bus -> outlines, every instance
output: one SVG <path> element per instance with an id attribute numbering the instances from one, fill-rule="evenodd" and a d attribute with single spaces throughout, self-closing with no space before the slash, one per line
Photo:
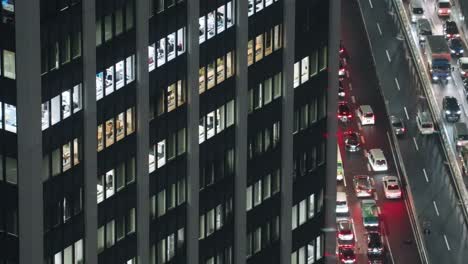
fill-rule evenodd
<path id="1" fill-rule="evenodd" d="M 365 199 L 361 201 L 361 208 L 364 227 L 378 227 L 379 225 L 379 215 L 376 203 L 374 200 L 369 199 Z"/>
<path id="2" fill-rule="evenodd" d="M 337 147 L 337 180 L 339 181 L 343 180 L 344 174 L 343 163 L 341 157 L 339 145 Z"/>

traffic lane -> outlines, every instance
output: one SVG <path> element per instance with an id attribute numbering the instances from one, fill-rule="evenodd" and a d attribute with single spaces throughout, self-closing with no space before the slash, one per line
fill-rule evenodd
<path id="1" fill-rule="evenodd" d="M 437 239 L 432 239 L 434 244 L 442 243 L 444 243 L 444 239 L 440 239 L 440 237 Z M 431 252 L 435 252 L 440 251 L 437 249 L 442 249 L 443 251 L 444 246 L 442 245 L 436 247 L 435 251 L 431 250 Z M 415 146 L 411 146 L 411 144 L 404 144 L 409 148 L 411 148 L 411 151 L 414 151 Z M 415 121 L 411 122 L 410 122 L 413 127 L 415 127 L 414 123 L 413 122 Z M 448 259 L 445 257 L 443 257 L 439 260 Z M 410 96 L 406 96 L 403 98 L 411 98 Z M 447 175 L 446 179 L 450 179 L 448 177 L 451 175 Z M 436 255 L 440 256 L 441 254 L 439 253 Z M 446 183 L 446 185 L 451 185 L 448 183 Z M 422 179 L 422 177 L 419 177 L 419 179 Z M 452 193 L 453 195 L 453 191 L 448 193 Z M 446 254 L 446 252 L 443 252 L 443 254 Z M 416 201 L 417 204 L 421 204 L 419 203 Z M 387 91 L 385 93 L 387 96 Z M 415 195 L 418 197 L 419 197 L 419 195 Z M 415 159 L 413 160 L 417 160 L 419 159 Z M 432 213 L 435 214 L 435 212 Z M 407 104 L 410 105 L 412 104 Z M 414 185 L 413 183 L 412 186 Z M 444 185 L 439 185 L 442 186 Z M 438 225 L 441 226 L 443 225 Z M 426 196 L 425 194 L 424 196 Z M 382 60 L 383 62 L 383 59 Z M 453 206 L 453 203 L 452 204 Z M 419 205 L 418 206 L 419 208 Z M 438 240 L 438 243 L 437 242 Z"/>
<path id="2" fill-rule="evenodd" d="M 369 54 L 361 56 L 357 54 L 353 54 L 353 50 L 363 51 L 361 44 L 356 50 L 351 43 L 346 43 L 346 36 L 344 36 L 345 44 L 351 55 L 350 66 L 349 70 L 353 81 L 353 92 L 356 96 L 356 101 L 366 104 L 371 104 L 376 114 L 377 126 L 367 126 L 362 128 L 366 141 L 367 148 L 374 147 L 382 148 L 386 157 L 390 164 L 390 168 L 393 168 L 393 161 L 391 157 L 391 152 L 386 140 L 386 132 L 390 129 L 388 123 L 388 117 L 385 116 L 385 108 L 383 102 L 377 102 L 374 98 L 380 98 L 379 90 L 377 88 L 378 82 L 375 76 L 371 82 L 369 79 L 369 72 L 374 72 L 372 60 Z M 395 222 L 392 218 L 386 218 L 387 215 L 385 206 L 386 202 L 382 197 L 384 197 L 381 185 L 381 179 L 383 175 L 391 174 L 396 175 L 395 172 L 380 174 L 375 174 L 375 185 L 379 199 L 377 202 L 381 208 L 384 205 L 382 212 L 384 215 L 384 226 L 387 226 L 386 231 L 389 234 L 387 238 L 390 246 L 396 245 L 395 252 L 393 255 L 401 256 L 401 260 L 415 259 L 406 263 L 420 263 L 419 257 L 417 254 L 417 249 L 415 245 L 409 245 L 408 248 L 401 248 L 403 241 L 409 239 L 414 241 L 414 237 L 412 237 L 412 231 L 405 206 L 400 200 L 400 215 L 406 215 L 406 217 L 398 218 L 399 222 Z M 345 29 L 343 32 L 352 32 L 356 36 L 356 30 Z M 402 250 L 408 252 L 408 254 L 402 254 Z M 359 44 L 365 43 L 365 38 Z M 380 135 L 380 137 L 374 137 L 371 135 Z M 366 64 L 368 69 L 361 70 L 361 68 L 366 68 Z M 394 210 L 391 206 L 387 209 Z M 356 61 L 359 65 L 354 65 Z M 356 67 L 360 70 L 355 71 Z M 389 227 L 395 227 L 393 230 Z M 406 262 L 395 262 L 398 263 L 404 263 Z M 415 258 L 408 257 L 408 255 Z"/>

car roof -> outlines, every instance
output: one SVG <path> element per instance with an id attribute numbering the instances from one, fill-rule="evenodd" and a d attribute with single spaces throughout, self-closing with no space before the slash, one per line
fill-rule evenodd
<path id="1" fill-rule="evenodd" d="M 350 230 L 351 228 L 351 221 L 347 220 L 343 221 L 339 221 L 337 224 L 339 229 L 342 230 Z"/>
<path id="2" fill-rule="evenodd" d="M 380 156 L 384 157 L 383 152 L 381 149 L 377 148 L 373 149 L 370 149 L 369 152 L 373 155 L 377 157 Z"/>
<path id="3" fill-rule="evenodd" d="M 360 108 L 362 111 L 362 112 L 373 113 L 373 111 L 370 105 L 361 105 Z"/>
<path id="4" fill-rule="evenodd" d="M 397 122 L 402 122 L 402 119 L 398 117 L 392 115 L 391 117 L 390 115 L 390 119 L 392 123 Z"/>
<path id="5" fill-rule="evenodd" d="M 346 200 L 346 193 L 344 192 L 337 192 L 337 200 Z"/>
<path id="6" fill-rule="evenodd" d="M 447 105 L 453 107 L 454 107 L 458 106 L 458 102 L 456 98 L 454 97 L 445 96 L 444 99 L 445 100 Z"/>

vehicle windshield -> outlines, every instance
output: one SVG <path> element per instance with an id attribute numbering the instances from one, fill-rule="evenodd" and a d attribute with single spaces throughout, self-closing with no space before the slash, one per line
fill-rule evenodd
<path id="1" fill-rule="evenodd" d="M 430 123 L 425 123 L 421 125 L 423 126 L 421 127 L 426 128 L 431 128 L 434 126 Z"/>
<path id="2" fill-rule="evenodd" d="M 433 70 L 442 70 L 447 71 L 445 70 L 450 70 L 450 64 L 448 63 L 444 63 L 438 62 L 441 64 L 437 64 L 433 63 L 432 66 Z"/>
<path id="3" fill-rule="evenodd" d="M 399 188 L 399 186 L 397 185 L 388 185 L 388 190 L 398 190 Z"/>
<path id="4" fill-rule="evenodd" d="M 462 45 L 461 40 L 459 39 L 452 39 L 451 42 L 451 46 L 454 47 L 461 47 Z"/>
<path id="5" fill-rule="evenodd" d="M 468 63 L 462 63 L 461 65 L 461 69 L 466 70 L 468 70 Z"/>
<path id="6" fill-rule="evenodd" d="M 364 116 L 368 118 L 374 117 L 373 116 L 373 114 L 371 113 L 366 113 Z"/>
<path id="7" fill-rule="evenodd" d="M 439 2 L 438 6 L 440 7 L 438 8 L 450 8 L 450 3 L 448 2 Z"/>
<path id="8" fill-rule="evenodd" d="M 458 135 L 457 140 L 464 140 L 462 141 L 468 140 L 468 135 Z"/>
<path id="9" fill-rule="evenodd" d="M 337 201 L 336 204 L 339 205 L 346 205 L 346 201 Z"/>
<path id="10" fill-rule="evenodd" d="M 392 124 L 396 127 L 402 127 L 403 126 L 401 121 L 397 121 Z"/>
<path id="11" fill-rule="evenodd" d="M 416 14 L 423 14 L 424 12 L 423 8 L 417 7 L 419 8 L 413 8 L 413 13 Z"/>

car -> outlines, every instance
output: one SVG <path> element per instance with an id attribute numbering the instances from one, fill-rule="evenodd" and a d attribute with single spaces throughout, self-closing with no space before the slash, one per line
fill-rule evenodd
<path id="1" fill-rule="evenodd" d="M 383 243 L 381 235 L 378 231 L 371 231 L 367 233 L 368 245 L 368 255 L 382 255 L 384 250 Z"/>
<path id="2" fill-rule="evenodd" d="M 349 248 L 347 247 L 345 248 L 339 248 L 339 256 L 340 262 L 344 264 L 351 263 L 355 263 L 356 261 L 356 257 L 353 248 Z"/>
<path id="3" fill-rule="evenodd" d="M 448 40 L 448 43 L 451 53 L 452 56 L 463 56 L 464 53 L 463 44 L 462 40 L 458 38 L 453 38 Z"/>
<path id="4" fill-rule="evenodd" d="M 352 118 L 352 116 L 350 108 L 347 102 L 340 102 L 338 106 L 337 115 L 338 119 L 343 122 L 347 122 L 348 120 Z"/>
<path id="5" fill-rule="evenodd" d="M 388 166 L 387 161 L 382 150 L 377 148 L 373 149 L 370 149 L 367 153 L 367 154 L 368 161 L 373 171 L 386 171 L 388 170 Z"/>
<path id="6" fill-rule="evenodd" d="M 361 149 L 360 138 L 359 134 L 356 132 L 352 131 L 348 131 L 344 133 L 344 137 L 345 149 L 350 152 L 356 152 L 360 150 Z"/>
<path id="7" fill-rule="evenodd" d="M 429 135 L 434 133 L 435 131 L 434 123 L 433 122 L 430 114 L 426 111 L 422 110 L 418 110 L 416 118 L 416 121 L 419 132 L 423 135 Z"/>
<path id="8" fill-rule="evenodd" d="M 353 178 L 353 183 L 357 198 L 358 197 L 368 197 L 372 196 L 373 192 L 373 189 L 371 181 L 370 176 L 366 175 L 355 175 Z"/>
<path id="9" fill-rule="evenodd" d="M 401 190 L 398 179 L 396 176 L 384 176 L 382 181 L 385 197 L 388 199 L 397 199 L 401 198 L 402 195 Z"/>
<path id="10" fill-rule="evenodd" d="M 366 263 L 371 264 L 383 264 L 384 262 L 384 256 L 382 255 L 368 255 L 368 262 Z"/>
<path id="11" fill-rule="evenodd" d="M 468 76 L 468 57 L 462 57 L 458 59 L 457 62 L 459 72 L 462 79 L 466 79 Z"/>
<path id="12" fill-rule="evenodd" d="M 342 81 L 339 81 L 338 94 L 338 98 L 341 102 L 342 101 L 345 99 L 345 95 L 346 95 L 345 91 L 343 87 Z"/>
<path id="13" fill-rule="evenodd" d="M 337 192 L 336 205 L 336 213 L 339 214 L 347 214 L 349 211 L 346 194 L 345 192 Z"/>
<path id="14" fill-rule="evenodd" d="M 456 98 L 451 96 L 444 96 L 442 104 L 443 105 L 443 109 L 444 115 L 446 120 L 450 122 L 455 122 L 459 121 L 461 113 L 461 109 Z"/>
<path id="15" fill-rule="evenodd" d="M 419 39 L 419 43 L 422 44 L 426 42 L 426 36 L 428 36 L 432 35 L 432 32 L 431 25 L 428 19 L 426 18 L 419 18 L 417 22 L 417 28 Z"/>
<path id="16" fill-rule="evenodd" d="M 362 105 L 356 110 L 356 114 L 360 121 L 361 125 L 374 125 L 375 123 L 375 116 L 373 111 L 370 105 Z"/>
<path id="17" fill-rule="evenodd" d="M 435 9 L 439 17 L 450 17 L 451 11 L 451 4 L 450 0 L 437 0 L 435 5 Z"/>
<path id="18" fill-rule="evenodd" d="M 338 241 L 354 241 L 353 223 L 352 222 L 350 219 L 344 219 L 346 220 L 341 220 L 337 222 L 337 231 Z"/>
<path id="19" fill-rule="evenodd" d="M 339 79 L 342 80 L 345 78 L 346 74 L 346 67 L 343 61 L 340 58 L 339 65 L 339 69 L 338 76 L 339 74 Z"/>
<path id="20" fill-rule="evenodd" d="M 460 38 L 460 36 L 458 28 L 455 21 L 451 20 L 447 20 L 444 24 L 443 27 L 443 31 L 446 39 L 459 38 Z"/>
<path id="21" fill-rule="evenodd" d="M 403 135 L 406 133 L 406 129 L 404 123 L 402 119 L 396 116 L 392 115 L 391 117 L 390 115 L 390 120 L 392 127 L 394 131 L 397 136 L 402 135 Z"/>

